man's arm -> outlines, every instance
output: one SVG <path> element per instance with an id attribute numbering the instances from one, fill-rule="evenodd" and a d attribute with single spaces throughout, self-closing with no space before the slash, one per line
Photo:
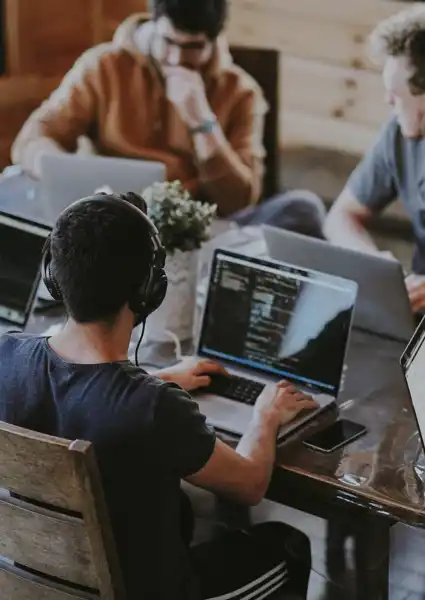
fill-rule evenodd
<path id="1" fill-rule="evenodd" d="M 367 153 L 351 175 L 343 191 L 330 211 L 325 226 L 325 234 L 332 243 L 366 252 L 378 252 L 377 248 L 366 229 L 366 225 L 371 218 L 379 214 L 391 203 L 397 199 L 396 179 L 394 155 L 396 142 L 397 124 L 394 119 L 390 119 L 382 129 L 377 141 Z"/>
<path id="2" fill-rule="evenodd" d="M 235 451 L 221 441 L 217 439 L 212 456 L 203 468 L 195 474 L 185 478 L 192 484 L 239 502 L 250 505 L 255 505 L 259 503 L 267 491 L 275 461 L 276 445 L 276 439 L 279 427 L 293 418 L 302 410 L 311 409 L 318 406 L 310 398 L 298 392 L 292 386 L 282 383 L 277 386 L 271 386 L 266 388 L 257 401 L 254 411 L 254 416 L 247 431 L 243 436 Z"/>
<path id="3" fill-rule="evenodd" d="M 262 144 L 265 114 L 268 109 L 260 88 L 254 84 L 249 88 L 237 91 L 237 99 L 231 109 L 225 133 L 216 120 L 210 131 L 199 131 L 204 125 L 215 121 L 216 117 L 207 99 L 203 81 L 199 73 L 180 67 L 170 67 L 165 70 L 167 97 L 173 103 L 181 118 L 192 132 L 195 156 L 199 171 L 202 188 L 210 201 L 217 204 L 220 216 L 226 217 L 243 208 L 258 201 L 262 188 L 265 152 Z"/>
<path id="4" fill-rule="evenodd" d="M 261 197 L 264 172 L 264 160 L 265 152 L 262 145 L 264 126 L 265 110 L 261 108 L 263 100 L 258 98 L 253 91 L 239 101 L 232 111 L 230 127 L 226 137 L 218 122 L 211 133 L 198 133 L 193 136 L 194 145 L 199 167 L 201 182 L 210 200 L 217 204 L 220 216 L 227 217 L 251 204 L 255 204 Z"/>
<path id="5" fill-rule="evenodd" d="M 44 153 L 75 152 L 77 145 L 78 137 L 86 133 L 95 118 L 96 110 L 96 90 L 99 59 L 102 53 L 102 46 L 86 51 L 77 61 L 73 67 L 65 77 L 59 87 L 27 120 L 17 137 L 12 147 L 12 159 L 15 164 L 20 164 L 24 170 L 36 177 L 40 178 L 40 158 Z"/>
<path id="6" fill-rule="evenodd" d="M 365 205 L 360 203 L 348 187 L 346 187 L 332 207 L 327 218 L 324 229 L 325 235 L 332 243 L 343 247 L 347 247 L 364 252 L 374 253 L 379 252 L 372 238 L 366 228 L 367 223 L 375 214 Z"/>

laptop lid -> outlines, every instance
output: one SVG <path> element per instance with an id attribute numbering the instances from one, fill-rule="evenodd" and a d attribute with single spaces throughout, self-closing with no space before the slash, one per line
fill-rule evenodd
<path id="1" fill-rule="evenodd" d="M 35 299 L 41 275 L 40 270 L 43 246 L 50 229 L 22 218 L 14 217 L 0 211 L 0 323 L 13 327 L 24 329 L 30 315 Z"/>
<path id="2" fill-rule="evenodd" d="M 219 249 L 214 254 L 210 272 L 209 285 L 203 315 L 197 351 L 200 356 L 222 361 L 230 365 L 241 367 L 257 374 L 267 375 L 274 379 L 287 379 L 304 386 L 336 397 L 339 390 L 358 285 L 352 281 L 275 261 L 250 257 Z"/>
<path id="3" fill-rule="evenodd" d="M 123 193 L 131 191 L 141 194 L 148 187 L 157 182 L 164 182 L 166 173 L 166 169 L 163 163 L 122 158 L 94 156 L 85 156 L 73 154 L 60 153 L 50 155 L 46 154 L 41 157 L 41 178 L 40 201 L 45 204 L 45 212 L 49 214 L 52 225 L 61 212 L 74 201 L 93 194 L 97 188 L 107 185 L 116 193 Z"/>
<path id="4" fill-rule="evenodd" d="M 424 384 L 425 362 L 425 316 L 415 331 L 404 351 L 400 359 L 400 362 L 407 386 L 418 429 L 424 447 L 425 449 L 425 388 Z"/>
<path id="5" fill-rule="evenodd" d="M 304 268 L 309 268 L 354 280 L 358 283 L 359 288 L 354 319 L 354 327 L 404 342 L 408 341 L 414 330 L 414 321 L 404 281 L 404 275 L 402 267 L 398 261 L 333 245 L 325 241 L 264 225 L 263 232 L 269 254 L 273 259 L 286 261 Z"/>

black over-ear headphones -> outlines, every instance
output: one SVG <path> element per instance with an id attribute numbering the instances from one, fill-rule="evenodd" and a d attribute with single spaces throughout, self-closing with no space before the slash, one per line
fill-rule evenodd
<path id="1" fill-rule="evenodd" d="M 136 315 L 136 326 L 144 320 L 162 304 L 166 294 L 168 281 L 164 269 L 166 253 L 159 236 L 157 228 L 143 211 L 129 202 L 114 195 L 101 194 L 78 200 L 65 209 L 65 213 L 75 210 L 81 205 L 89 203 L 96 203 L 106 207 L 111 206 L 117 207 L 125 213 L 140 222 L 141 235 L 145 236 L 148 233 L 152 248 L 152 256 L 148 273 L 132 295 L 128 300 L 129 307 Z M 51 245 L 51 236 L 49 235 L 43 248 L 42 265 L 42 279 L 48 291 L 55 300 L 62 301 L 62 294 L 54 275 L 54 264 L 52 260 Z"/>

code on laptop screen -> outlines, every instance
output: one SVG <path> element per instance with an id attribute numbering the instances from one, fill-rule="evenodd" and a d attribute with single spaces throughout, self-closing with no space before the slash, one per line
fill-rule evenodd
<path id="1" fill-rule="evenodd" d="M 202 355 L 297 382 L 335 394 L 339 387 L 355 302 L 357 286 L 353 282 L 337 277 L 300 269 L 280 263 L 248 259 L 218 252 L 214 260 L 202 326 L 198 351 Z"/>
<path id="2" fill-rule="evenodd" d="M 34 293 L 34 287 L 38 284 L 42 249 L 48 233 L 46 229 L 19 221 L 7 216 L 0 214 L 0 318 L 20 325 L 24 324 Z"/>

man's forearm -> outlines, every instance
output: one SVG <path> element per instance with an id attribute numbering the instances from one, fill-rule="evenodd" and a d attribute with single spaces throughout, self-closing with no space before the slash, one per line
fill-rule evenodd
<path id="1" fill-rule="evenodd" d="M 268 487 L 274 466 L 276 451 L 276 440 L 278 429 L 277 424 L 267 417 L 259 414 L 255 416 L 236 448 L 236 452 L 242 456 L 251 460 L 255 468 L 256 476 L 256 497 L 255 499 L 258 503 L 264 496 Z"/>
<path id="2" fill-rule="evenodd" d="M 193 135 L 194 146 L 200 173 L 201 179 L 210 201 L 217 204 L 220 216 L 227 217 L 250 204 L 254 195 L 253 188 L 253 177 L 251 169 L 244 164 L 227 140 L 220 126 L 218 123 L 210 133 L 197 133 Z"/>
<path id="3" fill-rule="evenodd" d="M 347 212 L 341 210 L 337 210 L 333 213 L 331 213 L 325 225 L 325 235 L 333 244 L 353 249 L 364 252 L 374 253 L 379 251 L 371 236 L 368 232 L 364 223 Z"/>

